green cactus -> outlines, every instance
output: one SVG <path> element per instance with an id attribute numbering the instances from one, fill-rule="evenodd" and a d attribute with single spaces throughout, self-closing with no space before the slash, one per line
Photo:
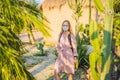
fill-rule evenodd
<path id="1" fill-rule="evenodd" d="M 104 45 L 103 49 L 102 62 L 102 67 L 101 80 L 108 80 L 108 79 L 110 75 L 110 73 L 109 75 L 111 67 L 112 59 L 112 55 L 111 46 L 112 38 L 113 24 L 113 0 L 105 0 L 106 2 L 105 17 L 105 21 L 104 36 Z"/>
<path id="2" fill-rule="evenodd" d="M 44 48 L 45 42 L 40 42 L 37 47 L 37 49 L 41 51 L 41 54 L 44 54 Z"/>
<path id="3" fill-rule="evenodd" d="M 90 57 L 90 65 L 92 72 L 92 76 L 94 80 L 108 80 L 111 67 L 112 60 L 111 47 L 112 36 L 113 22 L 113 0 L 105 0 L 106 3 L 105 10 L 102 3 L 100 0 L 94 0 L 95 5 L 98 11 L 103 12 L 105 12 L 105 21 L 104 36 L 104 40 L 103 51 L 101 51 L 99 42 L 98 39 L 99 41 L 97 26 L 96 22 L 92 21 L 91 20 L 90 27 L 90 42 L 93 47 L 94 51 L 91 53 L 89 59 Z M 100 66 L 97 65 L 99 64 Z M 102 57 L 101 55 L 102 53 Z"/>
<path id="4" fill-rule="evenodd" d="M 92 71 L 92 78 L 95 80 L 100 80 L 100 75 L 101 61 L 101 52 L 100 48 L 99 39 L 97 25 L 95 21 L 91 21 L 90 24 L 90 42 L 92 46 L 94 51 L 90 54 L 89 58 L 91 71 Z"/>

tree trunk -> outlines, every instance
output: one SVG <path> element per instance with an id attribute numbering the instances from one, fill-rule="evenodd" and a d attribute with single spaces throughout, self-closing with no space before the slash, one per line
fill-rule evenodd
<path id="1" fill-rule="evenodd" d="M 28 37 L 30 45 L 32 42 L 30 38 L 30 33 L 28 31 Z"/>
<path id="2" fill-rule="evenodd" d="M 31 29 L 30 31 L 30 34 L 33 40 L 33 43 L 36 43 L 36 41 L 33 33 Z"/>
<path id="3" fill-rule="evenodd" d="M 89 23 L 90 25 L 91 17 L 91 0 L 89 0 Z"/>
<path id="4" fill-rule="evenodd" d="M 98 10 L 96 8 L 96 17 L 95 20 L 96 18 L 96 23 L 98 23 Z"/>

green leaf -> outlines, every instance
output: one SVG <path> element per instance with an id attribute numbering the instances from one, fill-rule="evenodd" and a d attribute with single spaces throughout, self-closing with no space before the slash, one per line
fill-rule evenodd
<path id="1" fill-rule="evenodd" d="M 105 10 L 103 5 L 101 1 L 102 0 L 94 0 L 94 3 L 98 11 L 103 12 L 105 11 L 103 10 Z"/>

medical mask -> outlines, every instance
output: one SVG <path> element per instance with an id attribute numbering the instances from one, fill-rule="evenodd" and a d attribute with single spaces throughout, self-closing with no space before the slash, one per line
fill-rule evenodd
<path id="1" fill-rule="evenodd" d="M 68 31 L 69 27 L 67 26 L 62 26 L 62 28 L 64 31 Z"/>

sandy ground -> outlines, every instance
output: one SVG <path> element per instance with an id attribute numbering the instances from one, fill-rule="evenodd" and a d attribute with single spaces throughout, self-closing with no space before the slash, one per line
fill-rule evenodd
<path id="1" fill-rule="evenodd" d="M 55 54 L 55 47 L 47 47 L 45 46 L 44 50 L 47 51 L 47 56 L 41 56 L 37 55 L 41 53 L 40 52 L 37 48 L 37 45 L 33 45 L 27 44 L 24 46 L 25 48 L 28 52 L 23 55 L 23 60 L 25 65 L 27 69 L 36 79 L 37 80 L 54 80 L 53 73 L 54 75 L 54 65 L 56 57 Z M 80 78 L 80 76 L 82 72 L 81 70 L 77 70 L 74 75 L 74 80 L 87 80 L 85 79 Z M 29 42 L 27 34 L 22 34 L 19 36 L 21 40 L 25 42 Z M 43 36 L 39 33 L 37 33 L 35 32 L 34 35 L 36 40 L 38 41 L 36 42 L 40 42 L 40 41 L 42 37 Z M 64 78 L 63 76 L 61 80 L 67 80 L 67 79 L 66 75 Z M 88 55 L 90 50 L 91 52 L 91 50 L 92 49 L 88 50 Z M 35 34 L 39 34 L 37 35 L 35 35 Z"/>
<path id="2" fill-rule="evenodd" d="M 37 54 L 40 54 L 40 52 L 37 48 L 37 45 L 33 45 L 27 44 L 24 46 L 25 48 L 28 52 L 23 55 L 23 60 L 25 65 L 27 69 L 36 79 L 37 80 L 54 80 L 53 73 L 54 75 L 54 65 L 56 57 L 55 54 L 55 47 L 47 47 L 45 46 L 44 50 L 47 51 L 47 56 L 40 56 Z M 28 42 L 29 42 L 27 34 L 25 33 L 26 34 L 21 34 L 19 37 L 22 41 L 27 43 Z M 35 40 L 36 38 L 37 42 L 41 42 L 40 41 L 42 37 L 42 35 L 38 32 L 34 32 Z M 80 79 L 80 76 L 81 70 L 76 72 L 75 71 L 74 80 L 86 80 L 84 79 Z M 65 77 L 60 76 L 63 78 L 60 80 L 67 80 L 67 79 L 66 75 Z M 37 55 L 35 55 L 36 53 Z"/>
<path id="3" fill-rule="evenodd" d="M 26 66 L 27 66 L 27 70 L 38 80 L 50 80 L 49 77 L 52 76 L 53 76 L 54 64 L 56 56 L 52 53 L 54 53 L 53 51 L 56 49 L 54 48 L 46 48 L 44 49 L 48 51 L 47 55 L 48 54 L 47 56 L 34 56 L 34 54 L 39 54 L 39 50 L 38 50 L 36 45 L 31 45 L 27 44 L 29 45 L 25 45 L 25 47 L 28 52 L 25 54 L 23 56 L 24 61 Z M 19 37 L 22 41 L 27 43 L 28 42 L 29 42 L 28 38 L 27 33 L 23 34 L 20 34 Z M 35 32 L 33 33 L 37 42 L 41 42 L 40 41 L 43 36 L 42 37 L 41 33 L 37 32 Z"/>
<path id="4" fill-rule="evenodd" d="M 31 64 L 31 66 L 27 67 L 27 70 L 38 80 L 50 80 L 49 77 L 52 76 L 53 76 L 54 65 L 56 56 L 52 53 L 55 53 L 53 52 L 54 50 L 53 49 L 55 48 L 50 48 L 48 52 L 48 55 L 46 56 L 34 56 L 34 54 L 40 54 L 37 52 L 39 52 L 35 46 L 34 48 L 30 49 L 29 52 L 24 55 L 23 56 L 25 60 L 25 65 L 27 65 L 27 66 Z"/>
<path id="5" fill-rule="evenodd" d="M 40 56 L 39 55 L 39 59 L 43 59 L 42 62 L 35 65 L 31 68 L 27 70 L 38 80 L 46 80 L 51 76 L 53 75 L 54 66 L 55 58 L 56 58 L 54 54 L 52 53 L 52 49 L 51 49 L 48 54 L 48 56 L 42 56 L 44 57 Z M 37 58 L 36 61 L 38 61 Z"/>
<path id="6" fill-rule="evenodd" d="M 36 41 L 39 42 L 41 42 L 39 41 L 43 39 L 43 35 L 39 32 L 33 32 L 33 34 L 35 38 Z M 27 33 L 23 33 L 25 34 L 20 34 L 19 37 L 20 38 L 22 42 L 27 42 L 25 43 L 29 42 L 28 35 Z M 31 41 L 33 42 L 32 38 L 30 36 Z"/>

